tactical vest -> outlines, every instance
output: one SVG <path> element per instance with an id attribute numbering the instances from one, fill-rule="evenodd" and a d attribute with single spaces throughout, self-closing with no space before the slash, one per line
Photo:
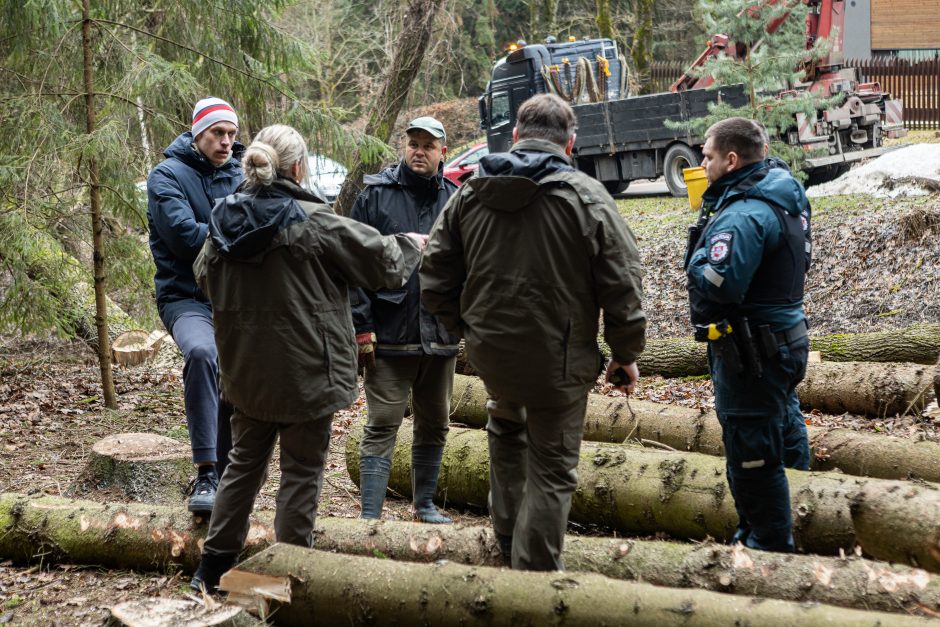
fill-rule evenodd
<path id="1" fill-rule="evenodd" d="M 777 218 L 781 228 L 781 238 L 775 247 L 765 249 L 760 265 L 754 275 L 741 305 L 787 305 L 801 302 L 804 295 L 805 276 L 811 262 L 811 212 L 806 208 L 797 216 L 789 214 L 784 207 L 771 199 L 742 197 L 738 196 L 725 204 L 709 217 L 708 221 L 701 229 L 693 244 L 690 238 L 686 261 L 687 265 L 693 251 L 703 246 L 708 225 L 717 213 L 733 202 L 751 200 L 762 202 L 769 206 Z M 706 324 L 733 317 L 735 307 L 711 302 L 696 290 L 690 289 L 690 300 L 691 316 L 693 324 Z M 761 169 L 737 184 L 734 191 L 746 192 L 766 176 L 768 169 Z"/>

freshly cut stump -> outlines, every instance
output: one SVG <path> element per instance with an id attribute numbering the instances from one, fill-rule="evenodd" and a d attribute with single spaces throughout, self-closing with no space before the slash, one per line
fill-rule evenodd
<path id="1" fill-rule="evenodd" d="M 149 433 L 124 433 L 106 437 L 94 444 L 87 468 L 78 482 L 76 491 L 80 493 L 91 491 L 106 491 L 130 500 L 154 503 L 179 503 L 193 470 L 189 447 L 185 444 L 167 437 Z"/>
<path id="2" fill-rule="evenodd" d="M 212 609 L 194 601 L 162 598 L 147 599 L 124 602 L 110 608 L 110 617 L 106 624 L 110 627 L 159 627 L 169 625 L 181 627 L 239 627 L 259 624 L 257 620 L 248 615 L 245 610 L 237 606 L 216 604 Z"/>

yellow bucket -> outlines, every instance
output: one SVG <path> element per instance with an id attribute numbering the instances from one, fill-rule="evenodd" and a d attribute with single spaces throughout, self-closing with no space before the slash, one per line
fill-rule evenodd
<path id="1" fill-rule="evenodd" d="M 687 193 L 691 209 L 696 210 L 700 209 L 702 202 L 702 196 L 708 186 L 705 170 L 703 167 L 683 168 L 683 176 L 687 186 Z"/>

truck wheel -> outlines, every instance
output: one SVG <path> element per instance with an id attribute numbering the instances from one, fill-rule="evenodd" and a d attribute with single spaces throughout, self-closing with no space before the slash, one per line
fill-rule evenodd
<path id="1" fill-rule="evenodd" d="M 607 190 L 609 194 L 614 195 L 619 194 L 623 192 L 629 187 L 630 181 L 603 181 L 603 184 Z"/>
<path id="2" fill-rule="evenodd" d="M 670 192 L 675 197 L 683 197 L 687 195 L 687 187 L 683 175 L 683 169 L 699 166 L 702 160 L 699 152 L 683 143 L 676 143 L 669 148 L 665 154 L 663 165 L 663 175 Z"/>
<path id="3" fill-rule="evenodd" d="M 848 172 L 851 167 L 851 163 L 838 163 L 814 169 L 808 172 L 806 183 L 806 187 L 822 184 L 833 180 Z"/>

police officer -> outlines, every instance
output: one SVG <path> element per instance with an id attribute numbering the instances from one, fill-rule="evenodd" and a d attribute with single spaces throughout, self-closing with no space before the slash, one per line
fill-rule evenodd
<path id="1" fill-rule="evenodd" d="M 709 367 L 715 391 L 716 410 L 723 429 L 728 480 L 740 519 L 734 540 L 756 549 L 789 552 L 794 550 L 790 501 L 785 465 L 797 465 L 795 452 L 809 462 L 802 415 L 793 408 L 795 387 L 805 374 L 809 346 L 803 302 L 805 274 L 810 261 L 809 206 L 803 188 L 777 160 L 765 159 L 765 136 L 761 125 L 745 118 L 731 118 L 713 125 L 706 133 L 703 162 L 709 186 L 704 195 L 701 219 L 690 235 L 686 264 L 692 321 L 697 338 L 708 342 Z"/>

